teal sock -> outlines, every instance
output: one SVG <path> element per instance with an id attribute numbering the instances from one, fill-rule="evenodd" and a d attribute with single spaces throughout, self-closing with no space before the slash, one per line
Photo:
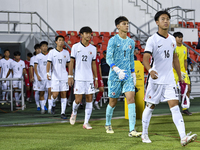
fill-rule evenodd
<path id="1" fill-rule="evenodd" d="M 129 123 L 129 131 L 130 131 L 134 130 L 136 121 L 136 116 L 135 107 L 135 103 L 130 103 L 132 104 L 128 104 L 128 109 Z"/>
<path id="2" fill-rule="evenodd" d="M 105 123 L 106 126 L 111 125 L 111 121 L 114 109 L 116 108 L 114 107 L 112 108 L 108 103 L 106 110 L 106 125 Z"/>

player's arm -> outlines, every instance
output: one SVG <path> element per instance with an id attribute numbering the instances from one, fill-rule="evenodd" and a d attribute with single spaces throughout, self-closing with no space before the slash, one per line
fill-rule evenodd
<path id="1" fill-rule="evenodd" d="M 10 68 L 9 71 L 7 73 L 6 78 L 8 78 L 9 74 L 10 76 L 11 70 Z"/>
<path id="2" fill-rule="evenodd" d="M 183 82 L 184 82 L 184 79 L 183 81 L 181 76 L 180 65 L 179 60 L 177 54 L 178 53 L 174 53 L 173 56 L 173 64 L 174 68 L 176 71 L 178 75 L 180 81 Z"/>
<path id="3" fill-rule="evenodd" d="M 120 80 L 126 80 L 128 77 L 129 76 L 125 73 L 127 72 L 126 70 L 122 70 L 118 67 L 115 65 L 114 60 L 114 56 L 113 56 L 115 48 L 114 44 L 115 44 L 114 38 L 111 38 L 108 43 L 107 49 L 106 60 L 107 64 L 115 71 L 118 76 Z"/>
<path id="4" fill-rule="evenodd" d="M 193 71 L 193 64 L 191 62 L 190 67 L 191 65 L 191 70 L 189 71 Z"/>
<path id="5" fill-rule="evenodd" d="M 97 70 L 95 58 L 92 62 L 92 68 L 94 76 L 95 82 L 95 88 L 98 88 L 98 83 Z"/>
<path id="6" fill-rule="evenodd" d="M 49 71 L 50 71 L 51 63 L 50 61 L 47 61 L 46 69 L 47 75 L 47 79 L 50 80 L 51 78 Z"/>
<path id="7" fill-rule="evenodd" d="M 29 69 L 30 81 L 31 82 L 35 81 L 34 80 L 33 71 L 33 66 L 30 66 Z"/>
<path id="8" fill-rule="evenodd" d="M 36 63 L 34 63 L 34 71 L 38 79 L 38 81 L 41 81 L 41 77 L 39 76 L 37 68 L 38 64 Z"/>
<path id="9" fill-rule="evenodd" d="M 100 76 L 102 79 L 102 74 L 101 65 L 99 63 L 99 70 Z"/>
<path id="10" fill-rule="evenodd" d="M 23 74 L 24 74 L 26 79 L 28 79 L 28 76 L 25 68 L 23 68 Z"/>
<path id="11" fill-rule="evenodd" d="M 71 57 L 69 65 L 69 69 L 67 70 L 69 70 L 68 77 L 68 82 L 69 86 L 72 86 L 74 84 L 73 75 L 74 62 L 75 58 L 73 57 Z"/>
<path id="12" fill-rule="evenodd" d="M 187 70 L 187 60 L 188 59 L 184 60 L 184 65 L 186 72 Z"/>

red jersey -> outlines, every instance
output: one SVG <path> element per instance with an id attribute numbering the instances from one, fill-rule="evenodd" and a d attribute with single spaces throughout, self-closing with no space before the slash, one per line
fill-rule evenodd
<path id="1" fill-rule="evenodd" d="M 97 76 L 100 77 L 99 66 L 101 64 L 101 60 L 99 55 L 97 55 L 96 58 L 96 64 L 97 72 Z"/>
<path id="2" fill-rule="evenodd" d="M 29 75 L 29 71 L 30 61 L 25 60 L 24 63 L 25 61 L 25 68 L 28 75 Z"/>

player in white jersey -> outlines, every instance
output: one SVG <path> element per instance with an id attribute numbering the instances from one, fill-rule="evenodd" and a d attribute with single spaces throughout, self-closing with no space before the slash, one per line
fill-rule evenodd
<path id="1" fill-rule="evenodd" d="M 34 72 L 34 63 L 36 55 L 40 53 L 41 52 L 40 45 L 41 44 L 36 44 L 34 47 L 35 50 L 33 58 L 32 56 L 30 60 L 29 72 L 30 78 L 30 82 L 33 82 L 33 89 L 35 94 L 34 95 L 35 101 L 37 106 L 37 110 L 39 111 L 41 110 L 40 107 L 39 96 L 39 92 L 37 88 L 37 77 L 35 73 Z"/>
<path id="2" fill-rule="evenodd" d="M 85 118 L 83 126 L 83 128 L 88 129 L 92 129 L 92 128 L 89 123 L 88 124 L 91 115 L 93 106 L 92 101 L 92 97 L 94 92 L 95 92 L 93 80 L 93 74 L 94 72 L 95 84 L 96 89 L 98 86 L 98 82 L 96 64 L 96 49 L 93 45 L 89 44 L 89 42 L 91 38 L 92 29 L 89 27 L 84 27 L 80 29 L 81 38 L 82 36 L 82 41 L 72 46 L 71 55 L 70 65 L 69 70 L 69 76 L 68 82 L 70 86 L 72 86 L 74 81 L 73 78 L 73 72 L 74 60 L 75 62 L 75 78 L 74 89 L 75 99 L 73 103 L 72 110 L 72 112 L 70 120 L 70 124 L 73 125 L 75 124 L 77 113 L 78 108 L 82 100 L 82 94 L 86 94 Z"/>
<path id="3" fill-rule="evenodd" d="M 10 54 L 10 52 L 7 48 L 4 52 L 4 54 L 5 58 L 1 59 L 2 67 L 1 69 L 2 73 L 2 78 L 6 78 L 6 76 L 9 70 L 10 65 L 13 61 L 13 60 L 9 58 Z M 7 82 L 2 82 L 2 90 L 6 90 L 9 89 L 9 81 L 5 81 Z M 8 92 L 2 92 L 3 100 L 8 100 Z M 11 73 L 8 77 L 8 78 L 12 78 L 12 74 Z"/>
<path id="4" fill-rule="evenodd" d="M 51 89 L 52 93 L 51 100 L 50 111 L 52 108 L 52 114 L 55 114 L 55 106 L 56 100 L 58 96 L 58 95 L 60 91 L 61 101 L 61 118 L 63 119 L 67 119 L 65 113 L 67 101 L 67 91 L 69 90 L 68 81 L 68 73 L 66 70 L 66 66 L 69 66 L 70 58 L 69 53 L 68 51 L 63 49 L 64 43 L 65 40 L 63 36 L 60 35 L 55 38 L 55 40 L 57 45 L 58 46 L 49 52 L 49 53 L 47 65 L 46 71 L 47 69 L 47 77 L 50 81 L 51 78 Z M 52 64 L 52 75 L 50 75 L 50 68 Z"/>
<path id="5" fill-rule="evenodd" d="M 44 114 L 45 112 L 46 103 L 47 97 L 45 97 L 45 91 L 48 91 L 48 95 L 51 95 L 51 83 L 48 79 L 47 81 L 46 70 L 46 69 L 48 54 L 48 43 L 46 41 L 42 41 L 40 44 L 41 53 L 39 54 L 35 57 L 34 66 L 34 70 L 38 80 L 37 85 L 37 86 L 39 93 L 41 110 L 41 114 Z"/>
<path id="6" fill-rule="evenodd" d="M 190 135 L 185 133 L 185 127 L 182 115 L 178 106 L 179 102 L 177 94 L 172 65 L 173 64 L 181 82 L 185 82 L 181 77 L 180 66 L 179 61 L 177 55 L 175 51 L 176 46 L 176 42 L 174 37 L 168 34 L 168 29 L 170 24 L 170 20 L 171 16 L 167 11 L 160 11 L 156 13 L 154 18 L 156 23 L 158 26 L 158 32 L 152 35 L 147 41 L 145 49 L 145 53 L 143 59 L 143 63 L 145 67 L 148 71 L 150 75 L 148 84 L 145 96 L 146 106 L 142 116 L 142 120 L 143 130 L 141 138 L 142 138 L 142 142 L 147 143 L 152 143 L 148 136 L 148 129 L 152 113 L 156 105 L 160 102 L 168 102 L 169 107 L 172 114 L 172 118 L 175 125 L 179 133 L 181 140 L 181 145 L 184 146 L 188 144 L 189 142 L 193 141 L 197 138 L 197 134 Z M 153 61 L 152 68 L 149 63 L 149 60 L 152 55 Z"/>
<path id="7" fill-rule="evenodd" d="M 13 62 L 10 65 L 9 70 L 6 76 L 6 78 L 10 75 L 11 71 L 13 74 L 13 78 L 23 78 L 23 75 L 24 73 L 26 80 L 28 77 L 25 67 L 25 64 L 23 60 L 20 60 L 20 55 L 22 54 L 18 51 L 15 51 L 14 54 L 14 58 L 15 58 Z M 21 89 L 21 86 L 24 86 L 20 84 L 22 83 L 20 82 L 22 81 L 13 81 L 13 88 L 14 90 Z M 20 94 L 21 95 L 19 91 L 15 91 L 14 94 L 15 94 L 16 106 L 19 107 L 21 106 L 19 102 L 18 102 L 20 98 Z"/>

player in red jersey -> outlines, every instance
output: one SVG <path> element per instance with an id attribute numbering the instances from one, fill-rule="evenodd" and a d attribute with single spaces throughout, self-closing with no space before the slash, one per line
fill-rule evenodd
<path id="1" fill-rule="evenodd" d="M 29 72 L 30 60 L 33 55 L 31 54 L 33 53 L 28 53 L 27 56 L 27 60 L 23 61 L 25 62 L 25 68 L 28 75 L 28 78 L 25 78 L 26 91 L 27 101 L 30 101 L 31 92 L 32 86 L 32 82 L 30 82 L 30 80 L 29 75 L 30 77 Z"/>
<path id="2" fill-rule="evenodd" d="M 101 59 L 97 50 L 96 63 L 97 72 L 98 82 L 98 87 L 99 91 L 97 95 L 96 100 L 94 103 L 94 106 L 98 109 L 100 109 L 99 105 L 98 104 L 98 103 L 100 100 L 103 94 L 104 90 L 104 86 L 102 78 L 101 65 L 100 67 L 101 63 Z"/>

